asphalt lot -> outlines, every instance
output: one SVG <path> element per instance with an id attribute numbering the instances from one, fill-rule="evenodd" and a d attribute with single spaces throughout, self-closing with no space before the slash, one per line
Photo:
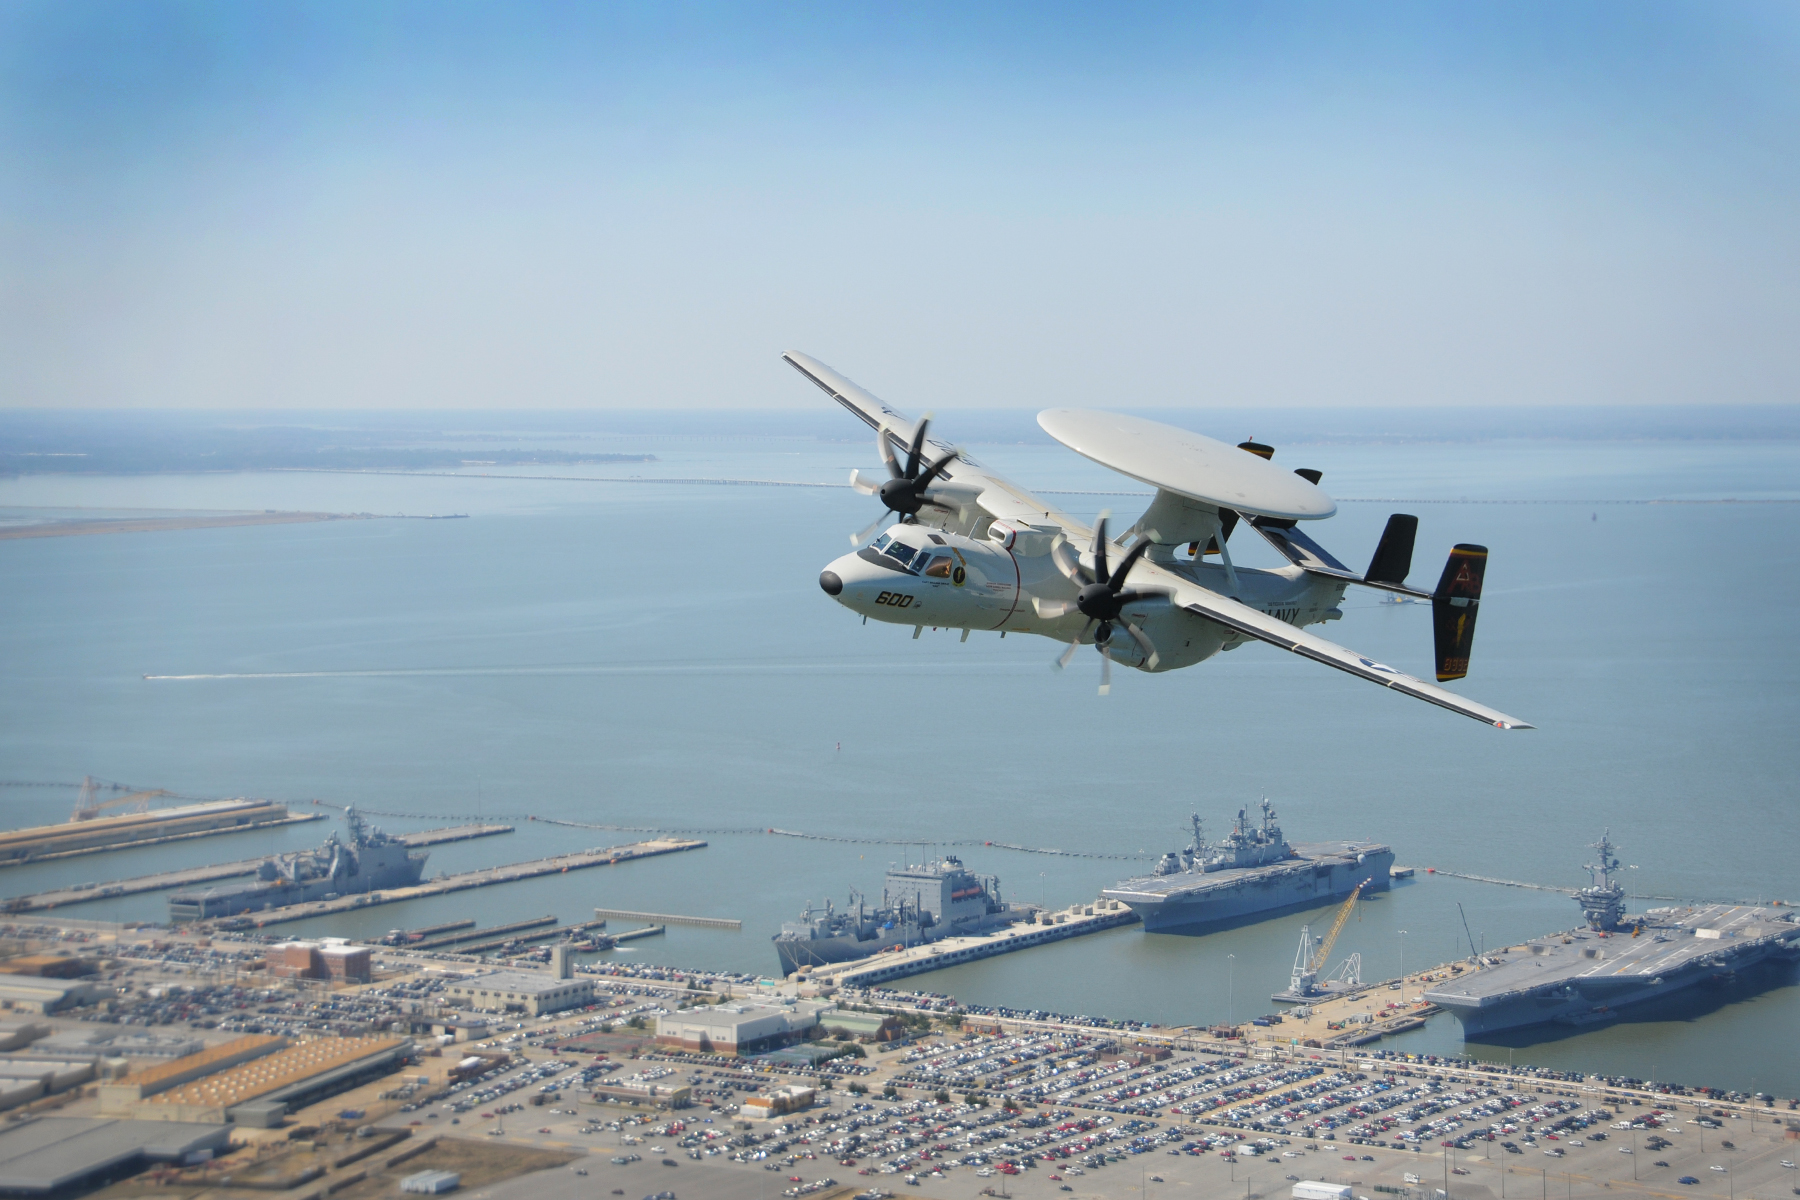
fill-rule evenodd
<path id="1" fill-rule="evenodd" d="M 1013 1177 L 982 1177 L 967 1167 L 952 1168 L 941 1178 L 921 1173 L 917 1187 L 905 1184 L 903 1175 L 864 1176 L 823 1156 L 772 1171 L 757 1163 L 739 1164 L 717 1157 L 695 1162 L 677 1151 L 670 1140 L 646 1138 L 639 1146 L 620 1146 L 620 1133 L 575 1135 L 571 1118 L 537 1118 L 531 1118 L 552 1133 L 507 1133 L 509 1142 L 587 1149 L 590 1156 L 567 1167 L 539 1173 L 469 1194 L 475 1200 L 607 1200 L 615 1188 L 628 1200 L 673 1190 L 678 1200 L 782 1200 L 792 1175 L 807 1183 L 831 1176 L 842 1186 L 813 1193 L 817 1200 L 831 1200 L 870 1188 L 920 1200 L 975 1200 L 990 1188 L 1028 1200 L 1085 1200 L 1116 1197 L 1150 1200 L 1178 1197 L 1289 1197 L 1291 1176 L 1352 1185 L 1355 1196 L 1379 1200 L 1375 1185 L 1408 1190 L 1406 1174 L 1419 1176 L 1411 1196 L 1432 1198 L 1445 1189 L 1451 1199 L 1626 1196 L 1743 1197 L 1771 1200 L 1800 1193 L 1800 1172 L 1778 1165 L 1800 1153 L 1800 1142 L 1760 1123 L 1756 1133 L 1743 1120 L 1706 1133 L 1704 1152 L 1698 1127 L 1684 1126 L 1665 1150 L 1619 1153 L 1631 1140 L 1612 1130 L 1605 1142 L 1560 1140 L 1563 1157 L 1544 1155 L 1545 1141 L 1514 1154 L 1499 1150 L 1413 1152 L 1319 1142 L 1316 1150 L 1297 1140 L 1277 1154 L 1233 1161 L 1221 1155 L 1146 1153 L 1078 1174 L 1041 1165 Z M 642 1161 L 617 1167 L 608 1160 L 614 1153 L 639 1153 Z M 1689 1187 L 1675 1181 L 1686 1174 L 1700 1181 Z M 1720 1150 L 1719 1140 L 1733 1140 L 1735 1151 Z M 665 1156 L 679 1165 L 662 1167 Z M 653 1144 L 670 1152 L 652 1153 Z"/>

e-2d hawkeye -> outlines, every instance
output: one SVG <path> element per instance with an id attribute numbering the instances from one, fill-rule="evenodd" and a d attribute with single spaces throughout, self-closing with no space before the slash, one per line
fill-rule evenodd
<path id="1" fill-rule="evenodd" d="M 1433 592 L 1407 586 L 1418 519 L 1406 514 L 1391 515 L 1367 572 L 1352 572 L 1300 529 L 1299 522 L 1331 517 L 1337 509 L 1314 471 L 1287 472 L 1272 463 L 1272 448 L 1248 441 L 1236 447 L 1164 424 L 1101 410 L 1053 409 L 1038 414 L 1039 425 L 1075 452 L 1156 489 L 1147 511 L 1116 540 L 1109 537 L 1104 513 L 1092 528 L 986 469 L 959 448 L 928 436 L 928 419 L 913 421 L 816 359 L 791 351 L 783 359 L 875 430 L 886 478 L 852 472 L 852 487 L 881 499 L 886 511 L 851 541 L 860 546 L 891 515 L 900 520 L 872 543 L 831 563 L 819 576 L 823 591 L 867 619 L 923 627 L 1035 634 L 1068 643 L 1056 666 L 1066 666 L 1082 645 L 1093 645 L 1101 656 L 1101 695 L 1109 692 L 1112 662 L 1154 673 L 1186 667 L 1255 639 L 1505 730 L 1533 726 L 1306 632 L 1303 627 L 1338 619 L 1346 588 L 1354 584 L 1431 602 L 1438 682 L 1462 679 L 1467 673 L 1487 554 L 1481 545 L 1455 545 Z M 1274 569 L 1235 568 L 1229 538 L 1247 524 L 1278 550 L 1289 565 Z"/>

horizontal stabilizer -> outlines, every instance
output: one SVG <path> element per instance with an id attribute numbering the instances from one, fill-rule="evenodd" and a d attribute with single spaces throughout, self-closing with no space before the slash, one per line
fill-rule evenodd
<path id="1" fill-rule="evenodd" d="M 1410 571 L 1418 523 L 1417 516 L 1405 514 L 1392 514 L 1388 521 L 1365 576 L 1366 581 L 1403 586 Z"/>
<path id="2" fill-rule="evenodd" d="M 1486 547 L 1459 543 L 1453 548 L 1432 598 L 1434 633 L 1438 681 L 1446 681 L 1464 678 L 1468 671 L 1469 660 L 1488 552 Z"/>
<path id="3" fill-rule="evenodd" d="M 1257 517 L 1250 520 L 1252 524 L 1262 536 L 1293 564 L 1309 572 L 1359 582 L 1362 578 L 1339 561 L 1309 536 L 1300 530 L 1294 522 Z"/>

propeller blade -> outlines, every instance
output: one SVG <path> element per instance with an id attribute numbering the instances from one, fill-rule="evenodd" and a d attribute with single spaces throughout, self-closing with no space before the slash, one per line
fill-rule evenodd
<path id="1" fill-rule="evenodd" d="M 1034 597 L 1032 602 L 1034 610 L 1040 618 L 1049 619 L 1056 619 L 1066 615 L 1072 611 L 1076 611 L 1077 607 L 1074 603 L 1061 601 L 1047 601 Z"/>
<path id="2" fill-rule="evenodd" d="M 932 462 L 916 482 L 916 487 L 922 489 L 943 470 L 946 465 L 960 455 L 962 449 L 956 448 Z"/>
<path id="3" fill-rule="evenodd" d="M 852 470 L 850 477 L 850 484 L 854 490 L 864 495 L 873 495 L 878 493 L 881 485 L 879 480 L 872 480 L 859 470 Z"/>
<path id="4" fill-rule="evenodd" d="M 1102 647 L 1100 651 L 1102 661 L 1101 674 L 1101 682 L 1097 693 L 1102 696 L 1109 695 L 1111 687 L 1111 658 L 1108 648 Z"/>
<path id="5" fill-rule="evenodd" d="M 1080 646 L 1082 640 L 1096 622 L 1089 620 L 1082 630 L 1070 644 L 1063 654 L 1054 664 L 1055 669 L 1061 670 L 1067 666 Z"/>
<path id="6" fill-rule="evenodd" d="M 922 451 L 930 419 L 927 415 L 921 418 L 916 427 L 915 434 L 910 446 L 904 476 L 911 481 L 917 479 Z"/>
<path id="7" fill-rule="evenodd" d="M 891 432 L 888 426 L 884 424 L 877 429 L 878 451 L 882 460 L 889 470 L 891 478 L 900 478 L 904 477 L 893 451 L 890 439 Z"/>
<path id="8" fill-rule="evenodd" d="M 886 520 L 891 513 L 885 511 L 873 521 L 873 522 L 858 533 L 850 535 L 850 544 L 859 546 L 870 538 Z"/>
<path id="9" fill-rule="evenodd" d="M 1124 627 L 1147 657 L 1147 665 L 1153 670 L 1159 665 L 1159 656 L 1152 642 L 1142 630 L 1134 624 L 1129 622 L 1123 622 Z"/>
<path id="10" fill-rule="evenodd" d="M 1109 589 L 1116 595 L 1119 593 L 1131 568 L 1136 562 L 1149 549 L 1150 543 L 1147 539 L 1137 543 L 1126 555 L 1119 565 L 1119 569 L 1107 581 Z"/>
<path id="11" fill-rule="evenodd" d="M 1059 536 L 1053 543 L 1050 555 L 1054 566 L 1068 579 L 1079 587 L 1086 586 L 1089 581 L 1082 575 L 1078 558 L 1073 549 L 1064 537 Z"/>
<path id="12" fill-rule="evenodd" d="M 1105 509 L 1098 515 L 1092 551 L 1095 564 L 1095 574 L 1096 582 L 1107 583 L 1109 579 L 1106 555 L 1106 526 L 1110 511 Z"/>

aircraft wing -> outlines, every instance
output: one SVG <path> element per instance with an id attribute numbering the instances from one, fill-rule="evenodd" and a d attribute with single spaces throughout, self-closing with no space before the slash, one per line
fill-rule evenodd
<path id="1" fill-rule="evenodd" d="M 1503 729 L 1530 729 L 1534 726 L 1402 672 L 1323 639 L 1237 601 L 1181 580 L 1170 598 L 1174 604 L 1235 631 L 1378 684 Z"/>
<path id="2" fill-rule="evenodd" d="M 976 502 L 990 517 L 1038 526 L 1056 525 L 1075 535 L 1087 536 L 1087 528 L 1056 508 L 989 471 L 964 452 L 940 476 L 946 493 L 960 493 Z M 886 427 L 891 451 L 904 459 L 916 428 L 914 421 L 820 361 L 794 350 L 783 354 L 783 360 L 876 431 Z M 928 435 L 925 445 L 936 457 L 955 448 L 953 444 Z"/>

